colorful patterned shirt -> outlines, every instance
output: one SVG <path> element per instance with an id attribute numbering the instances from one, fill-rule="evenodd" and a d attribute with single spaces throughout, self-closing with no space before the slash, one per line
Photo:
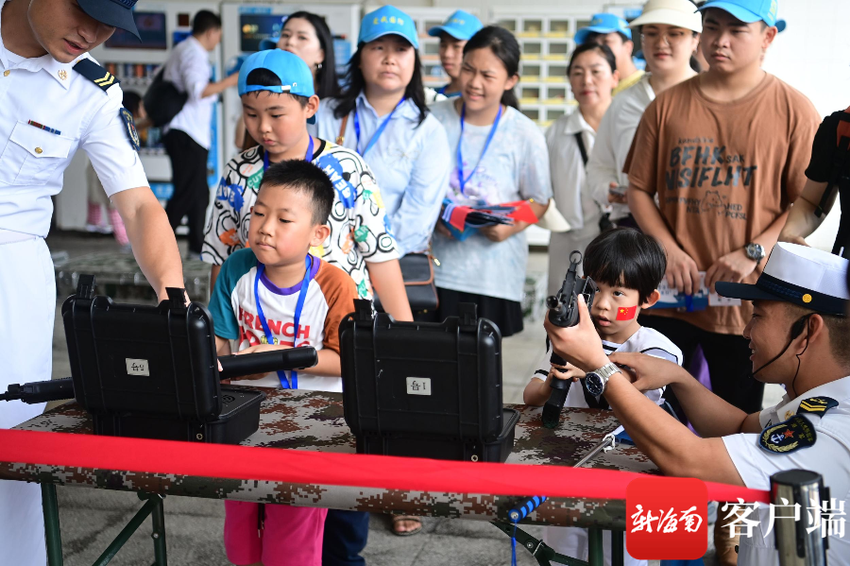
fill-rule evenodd
<path id="1" fill-rule="evenodd" d="M 371 299 L 371 289 L 366 262 L 378 263 L 398 259 L 397 245 L 391 231 L 380 192 L 371 169 L 356 152 L 316 138 L 318 148 L 311 161 L 328 174 L 337 191 L 328 223 L 331 229 L 330 235 L 323 245 L 310 250 L 312 254 L 345 271 L 355 280 L 360 298 Z M 259 146 L 241 153 L 229 161 L 214 198 L 213 209 L 206 229 L 202 253 L 202 260 L 219 266 L 235 251 L 247 247 L 249 223 L 252 208 L 256 200 L 264 173 L 263 148 Z"/>

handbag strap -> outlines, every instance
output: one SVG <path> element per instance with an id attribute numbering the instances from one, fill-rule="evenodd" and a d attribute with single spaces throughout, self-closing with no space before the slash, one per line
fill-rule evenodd
<path id="1" fill-rule="evenodd" d="M 343 117 L 338 135 L 336 139 L 336 144 L 342 146 L 344 142 L 345 136 L 345 132 L 348 120 L 349 115 L 347 114 Z"/>
<path id="2" fill-rule="evenodd" d="M 585 146 L 584 141 L 582 136 L 582 132 L 577 132 L 574 134 L 581 156 L 584 165 L 587 166 L 588 159 L 588 155 Z"/>

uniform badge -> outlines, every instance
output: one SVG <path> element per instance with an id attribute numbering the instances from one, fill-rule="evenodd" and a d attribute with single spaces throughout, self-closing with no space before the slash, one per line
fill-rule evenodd
<path id="1" fill-rule="evenodd" d="M 126 109 L 122 107 L 119 111 L 119 115 L 124 123 L 131 145 L 136 152 L 140 149 L 140 139 L 134 123 L 134 119 L 131 113 Z"/>
<path id="2" fill-rule="evenodd" d="M 795 415 L 790 419 L 776 425 L 765 428 L 760 434 L 759 445 L 762 449 L 772 453 L 785 454 L 814 445 L 816 441 L 816 432 L 811 422 L 805 417 L 801 415 Z"/>
<path id="3" fill-rule="evenodd" d="M 797 412 L 798 414 L 811 413 L 822 417 L 828 410 L 837 406 L 840 404 L 835 400 L 828 397 L 812 397 L 801 402 Z"/>

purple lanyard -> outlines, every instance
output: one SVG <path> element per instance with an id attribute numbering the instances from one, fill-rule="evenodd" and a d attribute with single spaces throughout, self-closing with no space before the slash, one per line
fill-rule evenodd
<path id="1" fill-rule="evenodd" d="M 297 341 L 300 328 L 300 319 L 311 279 L 312 257 L 308 253 L 305 259 L 306 272 L 302 281 L 296 305 L 294 316 L 293 347 L 297 347 Z M 257 272 L 254 285 L 254 292 L 257 309 L 257 314 L 259 318 L 268 343 L 273 345 L 275 341 L 270 329 L 262 307 L 259 292 L 259 283 L 265 268 L 264 264 L 258 262 Z M 297 372 L 294 370 L 291 371 L 291 380 L 287 379 L 285 371 L 279 369 L 277 372 L 281 385 L 283 389 L 298 389 Z"/>
<path id="2" fill-rule="evenodd" d="M 356 106 L 354 112 L 354 126 L 357 142 L 356 151 L 363 157 L 365 157 L 366 153 L 375 145 L 387 126 L 395 111 L 405 102 L 406 97 L 403 97 L 381 124 L 372 136 L 367 144 L 366 148 L 362 151 L 360 151 L 360 142 L 361 132 L 360 123 Z"/>
<path id="3" fill-rule="evenodd" d="M 472 178 L 485 155 L 494 136 L 502 114 L 502 105 L 499 104 L 498 113 L 492 126 L 478 161 L 468 176 L 464 177 L 463 169 L 462 144 L 462 140 L 464 131 L 465 109 L 465 102 L 462 106 L 460 121 L 460 126 L 461 130 L 457 148 L 457 164 L 458 178 L 460 186 L 461 194 L 464 194 L 465 184 Z"/>
<path id="4" fill-rule="evenodd" d="M 314 149 L 314 141 L 312 137 L 308 135 L 309 141 L 308 148 L 305 157 L 305 161 L 312 161 Z M 268 152 L 264 150 L 263 161 L 264 159 L 264 172 L 267 170 L 270 164 L 269 161 Z"/>

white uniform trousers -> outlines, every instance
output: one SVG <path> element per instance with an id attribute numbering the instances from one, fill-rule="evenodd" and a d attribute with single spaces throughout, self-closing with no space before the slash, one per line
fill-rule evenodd
<path id="1" fill-rule="evenodd" d="M 21 383 L 51 379 L 53 334 L 56 299 L 55 279 L 53 265 L 47 245 L 41 237 L 19 242 L 0 244 L 0 358 L 2 365 L 0 372 L 0 387 L 4 392 L 10 383 Z M 3 557 L 1 562 L 21 566 L 43 566 L 47 563 L 40 489 L 40 484 L 0 480 L 0 547 Z M 45 404 L 29 405 L 16 400 L 0 404 L 0 428 L 10 428 L 41 413 Z"/>

